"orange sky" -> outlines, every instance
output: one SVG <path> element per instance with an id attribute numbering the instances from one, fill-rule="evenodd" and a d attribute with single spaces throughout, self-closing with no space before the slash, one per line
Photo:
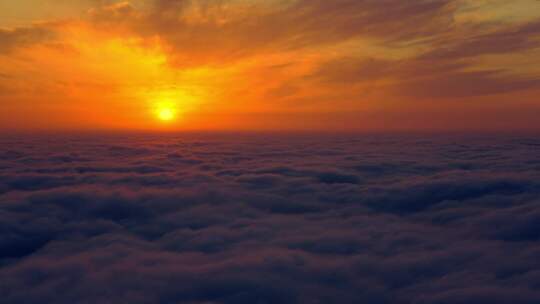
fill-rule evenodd
<path id="1" fill-rule="evenodd" d="M 352 131 L 423 130 L 540 130 L 540 1 L 534 0 L 382 0 L 378 1 L 340 0 L 140 0 L 128 1 L 86 0 L 22 0 L 0 2 L 0 130 L 87 130 L 100 129 L 157 130 L 341 130 Z"/>

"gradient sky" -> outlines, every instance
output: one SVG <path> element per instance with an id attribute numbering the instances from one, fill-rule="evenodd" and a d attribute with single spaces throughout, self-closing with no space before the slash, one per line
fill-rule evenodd
<path id="1" fill-rule="evenodd" d="M 540 130 L 540 0 L 331 0 L 143 0 L 123 1 L 91 0 L 0 0 L 0 130 L 158 129 L 177 130 L 345 130 L 353 131 L 426 130 Z M 174 119 L 165 122 L 159 119 L 159 111 L 174 110 Z"/>

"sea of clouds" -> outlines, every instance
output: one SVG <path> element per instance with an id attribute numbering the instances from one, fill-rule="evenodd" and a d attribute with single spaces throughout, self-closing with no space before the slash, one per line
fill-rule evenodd
<path id="1" fill-rule="evenodd" d="M 540 138 L 529 136 L 448 136 L 209 134 L 159 135 L 146 134 L 89 135 L 5 136 L 0 140 L 0 303 L 7 303 L 306 303 L 540 303 Z"/>

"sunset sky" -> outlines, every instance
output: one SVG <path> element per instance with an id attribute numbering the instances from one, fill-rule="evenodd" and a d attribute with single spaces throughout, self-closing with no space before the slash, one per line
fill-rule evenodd
<path id="1" fill-rule="evenodd" d="M 121 1 L 93 0 L 0 0 L 0 130 L 335 130 L 358 131 L 431 130 L 540 130 L 540 0 L 331 0 L 143 0 Z"/>

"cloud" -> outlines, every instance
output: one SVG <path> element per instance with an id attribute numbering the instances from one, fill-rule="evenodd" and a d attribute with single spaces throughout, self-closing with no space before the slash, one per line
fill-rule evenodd
<path id="1" fill-rule="evenodd" d="M 334 0 L 260 1 L 153 0 L 149 1 L 88 1 L 95 6 L 83 15 L 36 25 L 0 31 L 0 52 L 7 56 L 0 72 L 0 93 L 12 102 L 3 113 L 15 113 L 1 120 L 5 128 L 93 128 L 97 126 L 138 129 L 156 127 L 141 117 L 148 114 L 143 105 L 158 95 L 169 94 L 190 95 L 183 123 L 189 129 L 371 129 L 457 129 L 466 126 L 472 128 L 534 128 L 532 114 L 538 110 L 534 100 L 538 85 L 539 16 L 532 10 L 524 14 L 530 3 L 521 3 L 506 11 L 508 5 L 499 1 L 428 0 L 406 1 L 393 0 L 371 1 Z M 466 105 L 469 123 L 456 123 L 454 117 L 462 115 L 457 102 Z M 44 119 L 51 110 L 58 113 L 54 127 Z M 88 106 L 95 110 L 96 114 L 80 119 Z M 19 62 L 24 48 L 26 64 Z M 29 108 L 34 115 L 23 115 Z M 186 156 L 185 161 L 199 161 Z"/>
<path id="2" fill-rule="evenodd" d="M 134 12 L 135 8 L 126 2 L 95 10 L 92 14 L 94 22 L 99 26 L 113 24 L 121 28 L 126 28 L 144 37 L 153 38 L 158 37 L 167 45 L 171 63 L 178 66 L 190 66 L 198 64 L 220 65 L 263 54 L 325 46 L 361 37 L 372 37 L 386 41 L 419 39 L 429 37 L 450 24 L 450 19 L 440 16 L 451 13 L 456 7 L 451 0 L 427 0 L 408 2 L 391 0 L 379 1 L 360 1 L 340 0 L 330 3 L 323 1 L 303 1 L 287 2 L 271 1 L 267 4 L 260 2 L 184 1 L 155 1 L 148 11 Z"/>
<path id="3" fill-rule="evenodd" d="M 465 33 L 468 37 L 464 39 L 443 40 L 436 44 L 437 48 L 423 55 L 422 58 L 433 59 L 464 59 L 477 56 L 509 53 L 513 53 L 536 48 L 540 46 L 538 39 L 540 36 L 540 21 L 535 21 L 513 26 L 501 27 L 491 32 L 485 33 L 481 32 L 477 33 L 471 30 L 471 33 Z"/>
<path id="4" fill-rule="evenodd" d="M 536 73 L 520 75 L 511 64 L 501 64 L 494 59 L 479 69 L 478 61 L 488 56 L 505 55 L 508 59 L 520 52 L 533 51 L 539 47 L 540 28 L 538 20 L 514 25 L 500 25 L 494 28 L 487 26 L 455 25 L 444 28 L 432 33 L 435 38 L 421 45 L 425 50 L 403 58 L 368 57 L 361 55 L 352 56 L 349 54 L 321 62 L 318 67 L 306 80 L 331 86 L 336 89 L 344 86 L 359 85 L 369 86 L 375 84 L 397 96 L 404 98 L 417 98 L 438 100 L 446 98 L 460 98 L 503 94 L 531 89 L 538 86 L 540 79 Z M 402 39 L 400 43 L 405 43 L 407 39 Z"/>
<path id="5" fill-rule="evenodd" d="M 472 301 L 491 303 L 535 303 L 538 299 L 538 223 L 540 188 L 535 160 L 539 143 L 533 138 L 374 136 L 301 136 L 233 137 L 204 135 L 177 135 L 141 135 L 131 139 L 101 137 L 87 141 L 66 137 L 59 140 L 23 137 L 11 142 L 10 149 L 1 160 L 0 229 L 0 293 L 5 303 L 71 302 L 190 303 L 304 303 L 326 301 L 337 303 L 361 301 L 372 303 L 466 303 Z M 199 162 L 177 162 L 179 155 Z M 58 155 L 71 155 L 68 163 Z M 149 166 L 160 170 L 138 170 Z M 83 167 L 97 170 L 77 170 Z"/>
<path id="6" fill-rule="evenodd" d="M 9 53 L 19 48 L 30 46 L 54 40 L 55 35 L 52 30 L 45 26 L 33 26 L 31 27 L 20 27 L 13 29 L 0 29 L 0 54 L 4 54 Z"/>

